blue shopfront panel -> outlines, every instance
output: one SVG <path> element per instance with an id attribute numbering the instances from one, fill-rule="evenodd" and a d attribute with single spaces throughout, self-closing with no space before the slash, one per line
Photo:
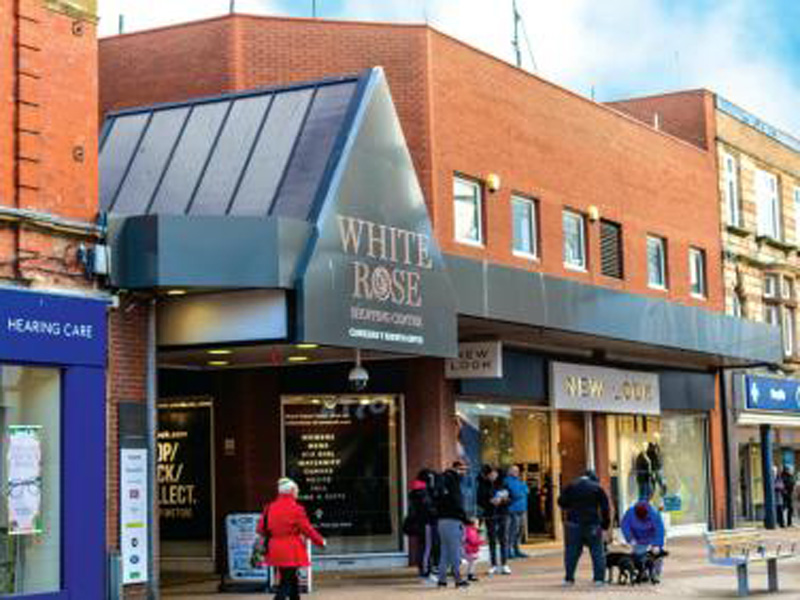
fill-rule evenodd
<path id="1" fill-rule="evenodd" d="M 61 496 L 62 546 L 61 561 L 62 589 L 56 592 L 7 597 L 28 600 L 102 600 L 106 597 L 105 466 L 106 455 L 105 376 L 107 345 L 107 302 L 100 299 L 12 290 L 0 290 L 0 363 L 55 367 L 62 369 L 62 425 Z"/>
<path id="2" fill-rule="evenodd" d="M 761 376 L 747 375 L 745 379 L 745 408 L 749 410 L 757 410 L 783 413 L 789 415 L 800 415 L 800 380 Z"/>

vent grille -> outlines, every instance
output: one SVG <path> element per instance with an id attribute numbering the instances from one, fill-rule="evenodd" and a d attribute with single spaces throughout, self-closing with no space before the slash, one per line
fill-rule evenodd
<path id="1" fill-rule="evenodd" d="M 608 277 L 619 279 L 623 278 L 622 234 L 620 225 L 609 221 L 601 221 L 601 266 L 602 274 Z"/>

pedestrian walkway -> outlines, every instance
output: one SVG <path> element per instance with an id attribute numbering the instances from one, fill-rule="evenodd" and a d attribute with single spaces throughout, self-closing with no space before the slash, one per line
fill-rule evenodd
<path id="1" fill-rule="evenodd" d="M 556 598 L 624 598 L 632 600 L 643 598 L 688 599 L 692 598 L 719 599 L 736 598 L 736 578 L 734 569 L 715 567 L 707 563 L 703 539 L 691 538 L 671 543 L 669 549 L 671 553 L 665 564 L 663 584 L 656 586 L 646 584 L 634 587 L 613 585 L 597 589 L 591 583 L 589 554 L 584 552 L 576 586 L 566 589 L 562 587 L 561 553 L 556 551 L 541 552 L 531 558 L 512 562 L 513 574 L 509 576 L 482 577 L 480 582 L 463 591 L 452 588 L 443 590 L 420 583 L 411 569 L 374 573 L 321 574 L 317 578 L 314 600 L 410 600 L 432 598 L 444 600 L 452 598 L 479 598 L 483 600 L 550 600 Z M 750 578 L 754 598 L 787 599 L 800 600 L 800 560 L 784 560 L 779 565 L 781 592 L 777 594 L 760 593 L 766 591 L 766 570 L 763 565 L 752 568 Z M 178 586 L 164 590 L 164 599 L 184 599 L 207 600 L 220 597 L 215 593 L 216 581 Z M 251 594 L 244 595 L 224 594 L 226 600 L 242 600 L 260 596 Z M 800 529 L 794 535 L 800 542 Z"/>

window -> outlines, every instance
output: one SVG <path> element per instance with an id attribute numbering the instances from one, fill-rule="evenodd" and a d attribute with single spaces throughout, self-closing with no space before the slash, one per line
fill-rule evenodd
<path id="1" fill-rule="evenodd" d="M 765 307 L 765 322 L 771 325 L 780 326 L 779 306 L 774 304 L 766 304 Z"/>
<path id="2" fill-rule="evenodd" d="M 733 317 L 740 318 L 744 318 L 744 300 L 741 294 L 735 291 L 732 296 L 732 300 L 731 313 Z"/>
<path id="3" fill-rule="evenodd" d="M 780 216 L 780 209 L 777 176 L 757 168 L 755 181 L 757 210 L 758 230 L 758 234 L 762 236 L 767 236 L 776 239 L 781 239 Z"/>
<path id="4" fill-rule="evenodd" d="M 738 169 L 736 159 L 731 155 L 727 153 L 723 153 L 722 158 L 723 165 L 724 193 L 728 216 L 728 224 L 736 226 L 741 226 L 742 224 L 739 200 L 738 175 Z"/>
<path id="5" fill-rule="evenodd" d="M 601 271 L 603 275 L 618 279 L 623 279 L 623 259 L 622 236 L 621 226 L 610 221 L 602 220 L 600 232 L 601 240 Z"/>
<path id="6" fill-rule="evenodd" d="M 783 313 L 783 324 L 782 329 L 784 348 L 784 352 L 786 356 L 793 356 L 795 353 L 795 309 L 791 307 L 785 307 Z"/>
<path id="7" fill-rule="evenodd" d="M 706 280 L 705 251 L 697 248 L 690 248 L 689 253 L 689 263 L 691 290 L 691 296 L 705 298 L 707 291 Z"/>
<path id="8" fill-rule="evenodd" d="M 570 211 L 564 211 L 563 216 L 564 250 L 564 262 L 566 267 L 579 270 L 585 270 L 587 265 L 585 239 L 585 220 L 583 215 Z"/>
<path id="9" fill-rule="evenodd" d="M 795 187 L 793 191 L 793 195 L 795 216 L 795 244 L 800 246 L 800 187 Z"/>
<path id="10" fill-rule="evenodd" d="M 455 238 L 458 242 L 476 245 L 481 245 L 483 241 L 482 206 L 482 193 L 481 186 L 476 182 L 457 177 L 454 180 L 455 224 Z"/>
<path id="11" fill-rule="evenodd" d="M 647 241 L 648 265 L 648 283 L 650 287 L 662 289 L 667 289 L 666 239 L 654 236 L 648 236 Z"/>
<path id="12" fill-rule="evenodd" d="M 3 365 L 0 369 L 0 453 L 3 461 L 3 499 L 0 508 L 0 546 L 3 550 L 0 566 L 0 597 L 20 597 L 27 594 L 42 594 L 59 590 L 61 585 L 61 519 L 63 508 L 61 504 L 61 379 L 59 370 Z"/>
<path id="13" fill-rule="evenodd" d="M 790 301 L 794 299 L 794 285 L 793 280 L 789 277 L 783 277 L 782 282 L 781 295 L 782 299 Z"/>
<path id="14" fill-rule="evenodd" d="M 764 282 L 764 298 L 778 298 L 778 276 L 774 274 L 766 274 Z"/>
<path id="15" fill-rule="evenodd" d="M 537 222 L 537 211 L 536 202 L 530 199 L 516 196 L 512 196 L 513 241 L 513 253 L 527 257 L 534 257 L 538 256 Z"/>

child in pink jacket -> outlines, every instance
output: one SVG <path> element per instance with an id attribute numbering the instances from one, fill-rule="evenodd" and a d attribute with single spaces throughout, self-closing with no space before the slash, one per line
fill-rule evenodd
<path id="1" fill-rule="evenodd" d="M 480 551 L 480 547 L 486 543 L 481 537 L 478 527 L 478 523 L 476 519 L 471 519 L 468 524 L 464 527 L 463 544 L 463 555 L 467 563 L 467 577 L 468 581 L 474 582 L 479 581 L 474 572 L 475 567 Z"/>

